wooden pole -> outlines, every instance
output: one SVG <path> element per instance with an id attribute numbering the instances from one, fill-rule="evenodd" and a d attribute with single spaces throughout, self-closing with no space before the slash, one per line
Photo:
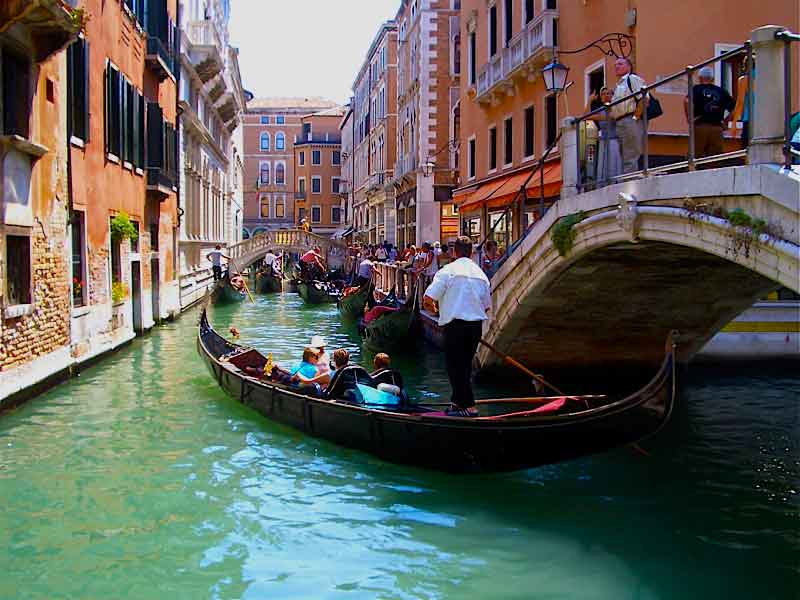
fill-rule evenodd
<path id="1" fill-rule="evenodd" d="M 560 395 L 564 396 L 566 394 L 520 363 L 511 357 L 503 353 L 481 338 L 480 343 L 499 356 L 508 364 L 522 371 L 537 381 L 553 390 Z"/>

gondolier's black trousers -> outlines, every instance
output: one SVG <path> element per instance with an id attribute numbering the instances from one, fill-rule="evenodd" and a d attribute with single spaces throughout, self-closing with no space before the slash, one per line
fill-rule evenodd
<path id="1" fill-rule="evenodd" d="M 218 265 L 213 265 L 212 268 L 213 279 L 215 282 L 222 278 L 222 267 Z"/>
<path id="2" fill-rule="evenodd" d="M 471 382 L 472 362 L 480 341 L 482 333 L 482 321 L 467 321 L 455 319 L 444 326 L 444 347 L 446 367 L 452 390 L 451 402 L 462 408 L 469 408 L 475 405 Z"/>

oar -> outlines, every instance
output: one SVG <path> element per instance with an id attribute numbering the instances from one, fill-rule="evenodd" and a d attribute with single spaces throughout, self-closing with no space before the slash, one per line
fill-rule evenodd
<path id="1" fill-rule="evenodd" d="M 565 396 L 566 394 L 520 363 L 511 357 L 500 351 L 483 339 L 479 342 L 502 358 L 504 362 L 517 368 L 525 373 L 536 381 L 550 388 L 560 395 Z"/>
<path id="2" fill-rule="evenodd" d="M 255 304 L 254 298 L 253 297 L 246 282 L 246 277 L 241 277 L 243 284 L 244 287 L 249 298 L 251 302 L 251 303 Z M 236 265 L 236 264 L 232 259 L 231 262 L 236 269 L 237 269 L 237 273 L 241 276 L 241 272 Z"/>

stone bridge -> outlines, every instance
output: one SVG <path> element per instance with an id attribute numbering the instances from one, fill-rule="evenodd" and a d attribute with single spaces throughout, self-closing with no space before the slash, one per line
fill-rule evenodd
<path id="1" fill-rule="evenodd" d="M 264 257 L 270 249 L 277 252 L 302 253 L 315 246 L 319 246 L 328 264 L 332 267 L 338 267 L 343 264 L 346 256 L 346 246 L 341 242 L 310 232 L 306 232 L 300 229 L 287 229 L 260 233 L 235 245 L 228 246 L 226 251 L 233 260 L 235 267 L 241 270 L 254 263 Z"/>
<path id="2" fill-rule="evenodd" d="M 536 368 L 638 366 L 648 368 L 662 360 L 664 340 L 670 330 L 679 330 L 679 359 L 687 362 L 721 328 L 765 294 L 782 286 L 800 293 L 800 167 L 785 167 L 785 119 L 789 81 L 784 75 L 784 52 L 771 26 L 753 32 L 753 41 L 759 52 L 752 140 L 747 151 L 747 165 L 664 175 L 647 176 L 586 193 L 578 193 L 577 133 L 574 119 L 565 119 L 561 142 L 563 185 L 561 199 L 530 229 L 492 279 L 493 309 L 483 336 L 497 348 Z M 478 358 L 483 367 L 497 363 L 499 359 L 482 346 Z"/>
<path id="3" fill-rule="evenodd" d="M 545 366 L 599 366 L 607 364 L 657 363 L 662 357 L 667 332 L 676 328 L 680 333 L 680 358 L 687 361 L 721 328 L 766 293 L 781 286 L 800 292 L 800 175 L 768 165 L 755 165 L 664 176 L 629 182 L 559 200 L 530 231 L 492 280 L 493 310 L 485 338 L 500 349 L 539 368 Z M 574 227 L 574 243 L 563 257 L 555 247 L 551 234 L 562 218 L 580 213 L 583 217 Z M 739 208 L 752 219 L 766 222 L 765 232 L 758 235 L 719 216 Z M 478 358 L 484 366 L 497 360 L 483 348 Z"/>

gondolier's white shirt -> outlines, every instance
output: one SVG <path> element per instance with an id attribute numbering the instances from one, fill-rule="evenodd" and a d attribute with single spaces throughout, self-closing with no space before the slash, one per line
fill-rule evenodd
<path id="1" fill-rule="evenodd" d="M 488 318 L 486 312 L 491 306 L 491 294 L 489 280 L 480 268 L 469 258 L 462 257 L 443 267 L 436 274 L 432 282 L 426 290 L 424 294 L 439 303 L 439 325 L 443 326 L 456 319 L 468 321 L 482 321 Z"/>
<path id="2" fill-rule="evenodd" d="M 273 266 L 278 257 L 274 254 L 270 252 L 265 255 L 264 260 L 264 264 L 267 266 Z"/>

